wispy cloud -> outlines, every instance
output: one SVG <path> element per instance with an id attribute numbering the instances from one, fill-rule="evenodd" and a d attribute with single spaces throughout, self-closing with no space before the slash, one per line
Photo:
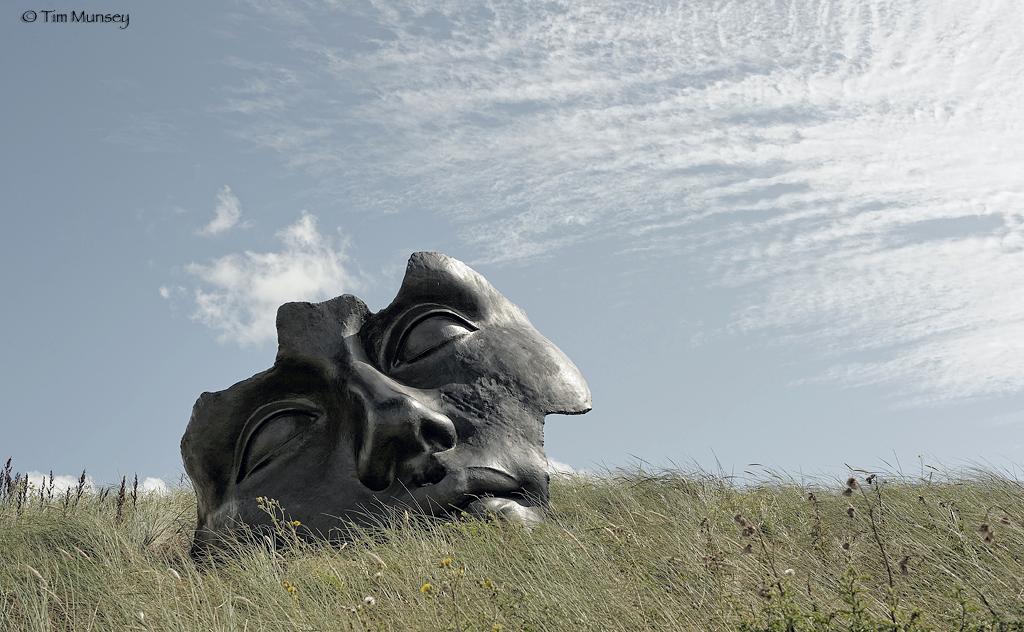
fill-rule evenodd
<path id="1" fill-rule="evenodd" d="M 239 199 L 232 191 L 228 185 L 224 185 L 217 195 L 217 204 L 214 211 L 214 217 L 203 227 L 196 232 L 204 236 L 211 236 L 223 233 L 239 225 L 242 214 L 241 205 Z"/>
<path id="2" fill-rule="evenodd" d="M 191 263 L 185 269 L 201 283 L 193 292 L 195 307 L 192 318 L 218 332 L 220 341 L 249 345 L 275 339 L 275 311 L 285 301 L 320 300 L 359 288 L 359 281 L 346 267 L 345 243 L 340 237 L 324 236 L 318 229 L 316 216 L 304 212 L 297 221 L 276 233 L 282 245 L 281 251 L 261 253 L 248 251 L 226 255 L 205 263 Z"/>
<path id="3" fill-rule="evenodd" d="M 160 297 L 166 300 L 173 301 L 188 296 L 188 289 L 181 285 L 172 286 L 162 285 L 158 287 L 158 293 Z"/>
<path id="4" fill-rule="evenodd" d="M 1020 337 L 1024 313 L 1024 283 L 1017 272 L 1024 256 L 1024 132 L 1017 105 L 1024 100 L 1024 43 L 1015 27 L 1024 20 L 1024 5 L 1009 0 L 973 5 L 910 1 L 796 0 L 782 3 L 511 2 L 451 2 L 430 10 L 418 3 L 375 3 L 358 18 L 376 35 L 343 43 L 326 34 L 352 17 L 325 3 L 314 21 L 290 22 L 302 62 L 287 69 L 253 67 L 249 104 L 230 94 L 245 135 L 333 188 L 344 181 L 346 198 L 368 209 L 430 208 L 446 214 L 481 260 L 502 261 L 543 256 L 568 245 L 609 237 L 628 256 L 672 256 L 702 269 L 709 285 L 729 286 L 743 297 L 729 330 L 761 334 L 777 344 L 798 344 L 831 360 L 832 368 L 813 378 L 852 384 L 895 383 L 905 401 L 919 403 L 1020 392 L 1024 382 Z"/>

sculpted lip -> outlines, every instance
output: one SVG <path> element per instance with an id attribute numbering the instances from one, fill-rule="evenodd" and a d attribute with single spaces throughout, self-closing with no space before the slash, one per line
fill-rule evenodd
<path id="1" fill-rule="evenodd" d="M 414 502 L 424 509 L 430 508 L 431 513 L 444 513 L 452 511 L 464 510 L 475 502 L 483 498 L 498 497 L 517 504 L 522 504 L 526 497 L 526 493 L 521 482 L 510 473 L 502 469 L 490 466 L 470 466 L 450 471 L 436 484 L 411 490 Z"/>
<path id="2" fill-rule="evenodd" d="M 481 485 L 481 491 L 467 494 L 459 509 L 478 518 L 488 518 L 494 516 L 513 522 L 529 526 L 537 524 L 543 520 L 543 508 L 529 505 L 527 493 L 521 482 L 509 473 L 499 468 L 486 467 L 469 467 L 471 479 Z"/>
<path id="3" fill-rule="evenodd" d="M 495 516 L 511 522 L 517 523 L 527 526 L 535 525 L 543 521 L 544 511 L 542 507 L 536 506 L 528 506 L 507 498 L 491 497 L 482 497 L 475 500 L 463 509 L 471 515 L 480 518 L 488 518 Z"/>
<path id="4" fill-rule="evenodd" d="M 494 493 L 498 493 L 521 490 L 522 486 L 520 482 L 510 473 L 502 469 L 489 466 L 471 466 L 466 468 L 469 472 L 469 479 L 471 483 L 471 487 L 487 488 L 485 492 L 489 491 Z M 472 490 L 476 493 L 481 493 L 480 491 Z"/>

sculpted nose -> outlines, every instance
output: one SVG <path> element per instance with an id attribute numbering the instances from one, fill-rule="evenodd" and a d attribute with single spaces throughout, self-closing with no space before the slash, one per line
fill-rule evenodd
<path id="1" fill-rule="evenodd" d="M 361 362 L 349 389 L 362 414 L 357 433 L 356 451 L 358 476 L 363 484 L 375 491 L 386 489 L 397 479 L 411 487 L 434 481 L 442 475 L 441 466 L 430 456 L 455 447 L 457 438 L 454 425 L 449 418 L 431 409 L 416 398 L 417 394 Z"/>

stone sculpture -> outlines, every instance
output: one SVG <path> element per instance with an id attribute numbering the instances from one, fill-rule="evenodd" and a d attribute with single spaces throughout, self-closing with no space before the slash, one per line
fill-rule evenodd
<path id="1" fill-rule="evenodd" d="M 339 537 L 345 523 L 368 524 L 395 507 L 433 516 L 493 515 L 529 524 L 542 520 L 548 504 L 547 460 L 543 450 L 543 422 L 546 414 L 581 414 L 591 410 L 590 390 L 575 364 L 531 325 L 525 314 L 465 264 L 436 252 L 413 253 L 398 295 L 387 308 L 372 314 L 361 300 L 348 294 L 320 303 L 295 302 L 282 305 L 277 313 L 278 351 L 273 367 L 222 391 L 200 395 L 181 443 L 184 466 L 197 494 L 198 518 L 194 550 L 202 550 L 243 524 L 257 529 L 269 526 L 271 517 L 257 506 L 257 497 L 274 498 L 301 526 L 302 534 L 312 537 Z"/>

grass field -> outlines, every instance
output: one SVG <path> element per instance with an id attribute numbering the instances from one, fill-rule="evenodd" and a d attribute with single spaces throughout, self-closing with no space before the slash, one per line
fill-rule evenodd
<path id="1" fill-rule="evenodd" d="M 848 482 L 801 484 L 777 475 L 742 484 L 711 475 L 632 471 L 553 481 L 550 521 L 531 531 L 506 524 L 475 521 L 423 524 L 396 516 L 392 526 L 364 533 L 343 547 L 297 543 L 276 552 L 261 546 L 241 547 L 228 563 L 197 565 L 187 556 L 195 502 L 189 489 L 133 498 L 130 480 L 125 492 L 50 494 L 10 481 L 0 492 L 0 630 L 1009 630 L 1024 629 L 1024 486 L 1012 477 L 984 473 L 934 480 L 859 473 Z"/>

